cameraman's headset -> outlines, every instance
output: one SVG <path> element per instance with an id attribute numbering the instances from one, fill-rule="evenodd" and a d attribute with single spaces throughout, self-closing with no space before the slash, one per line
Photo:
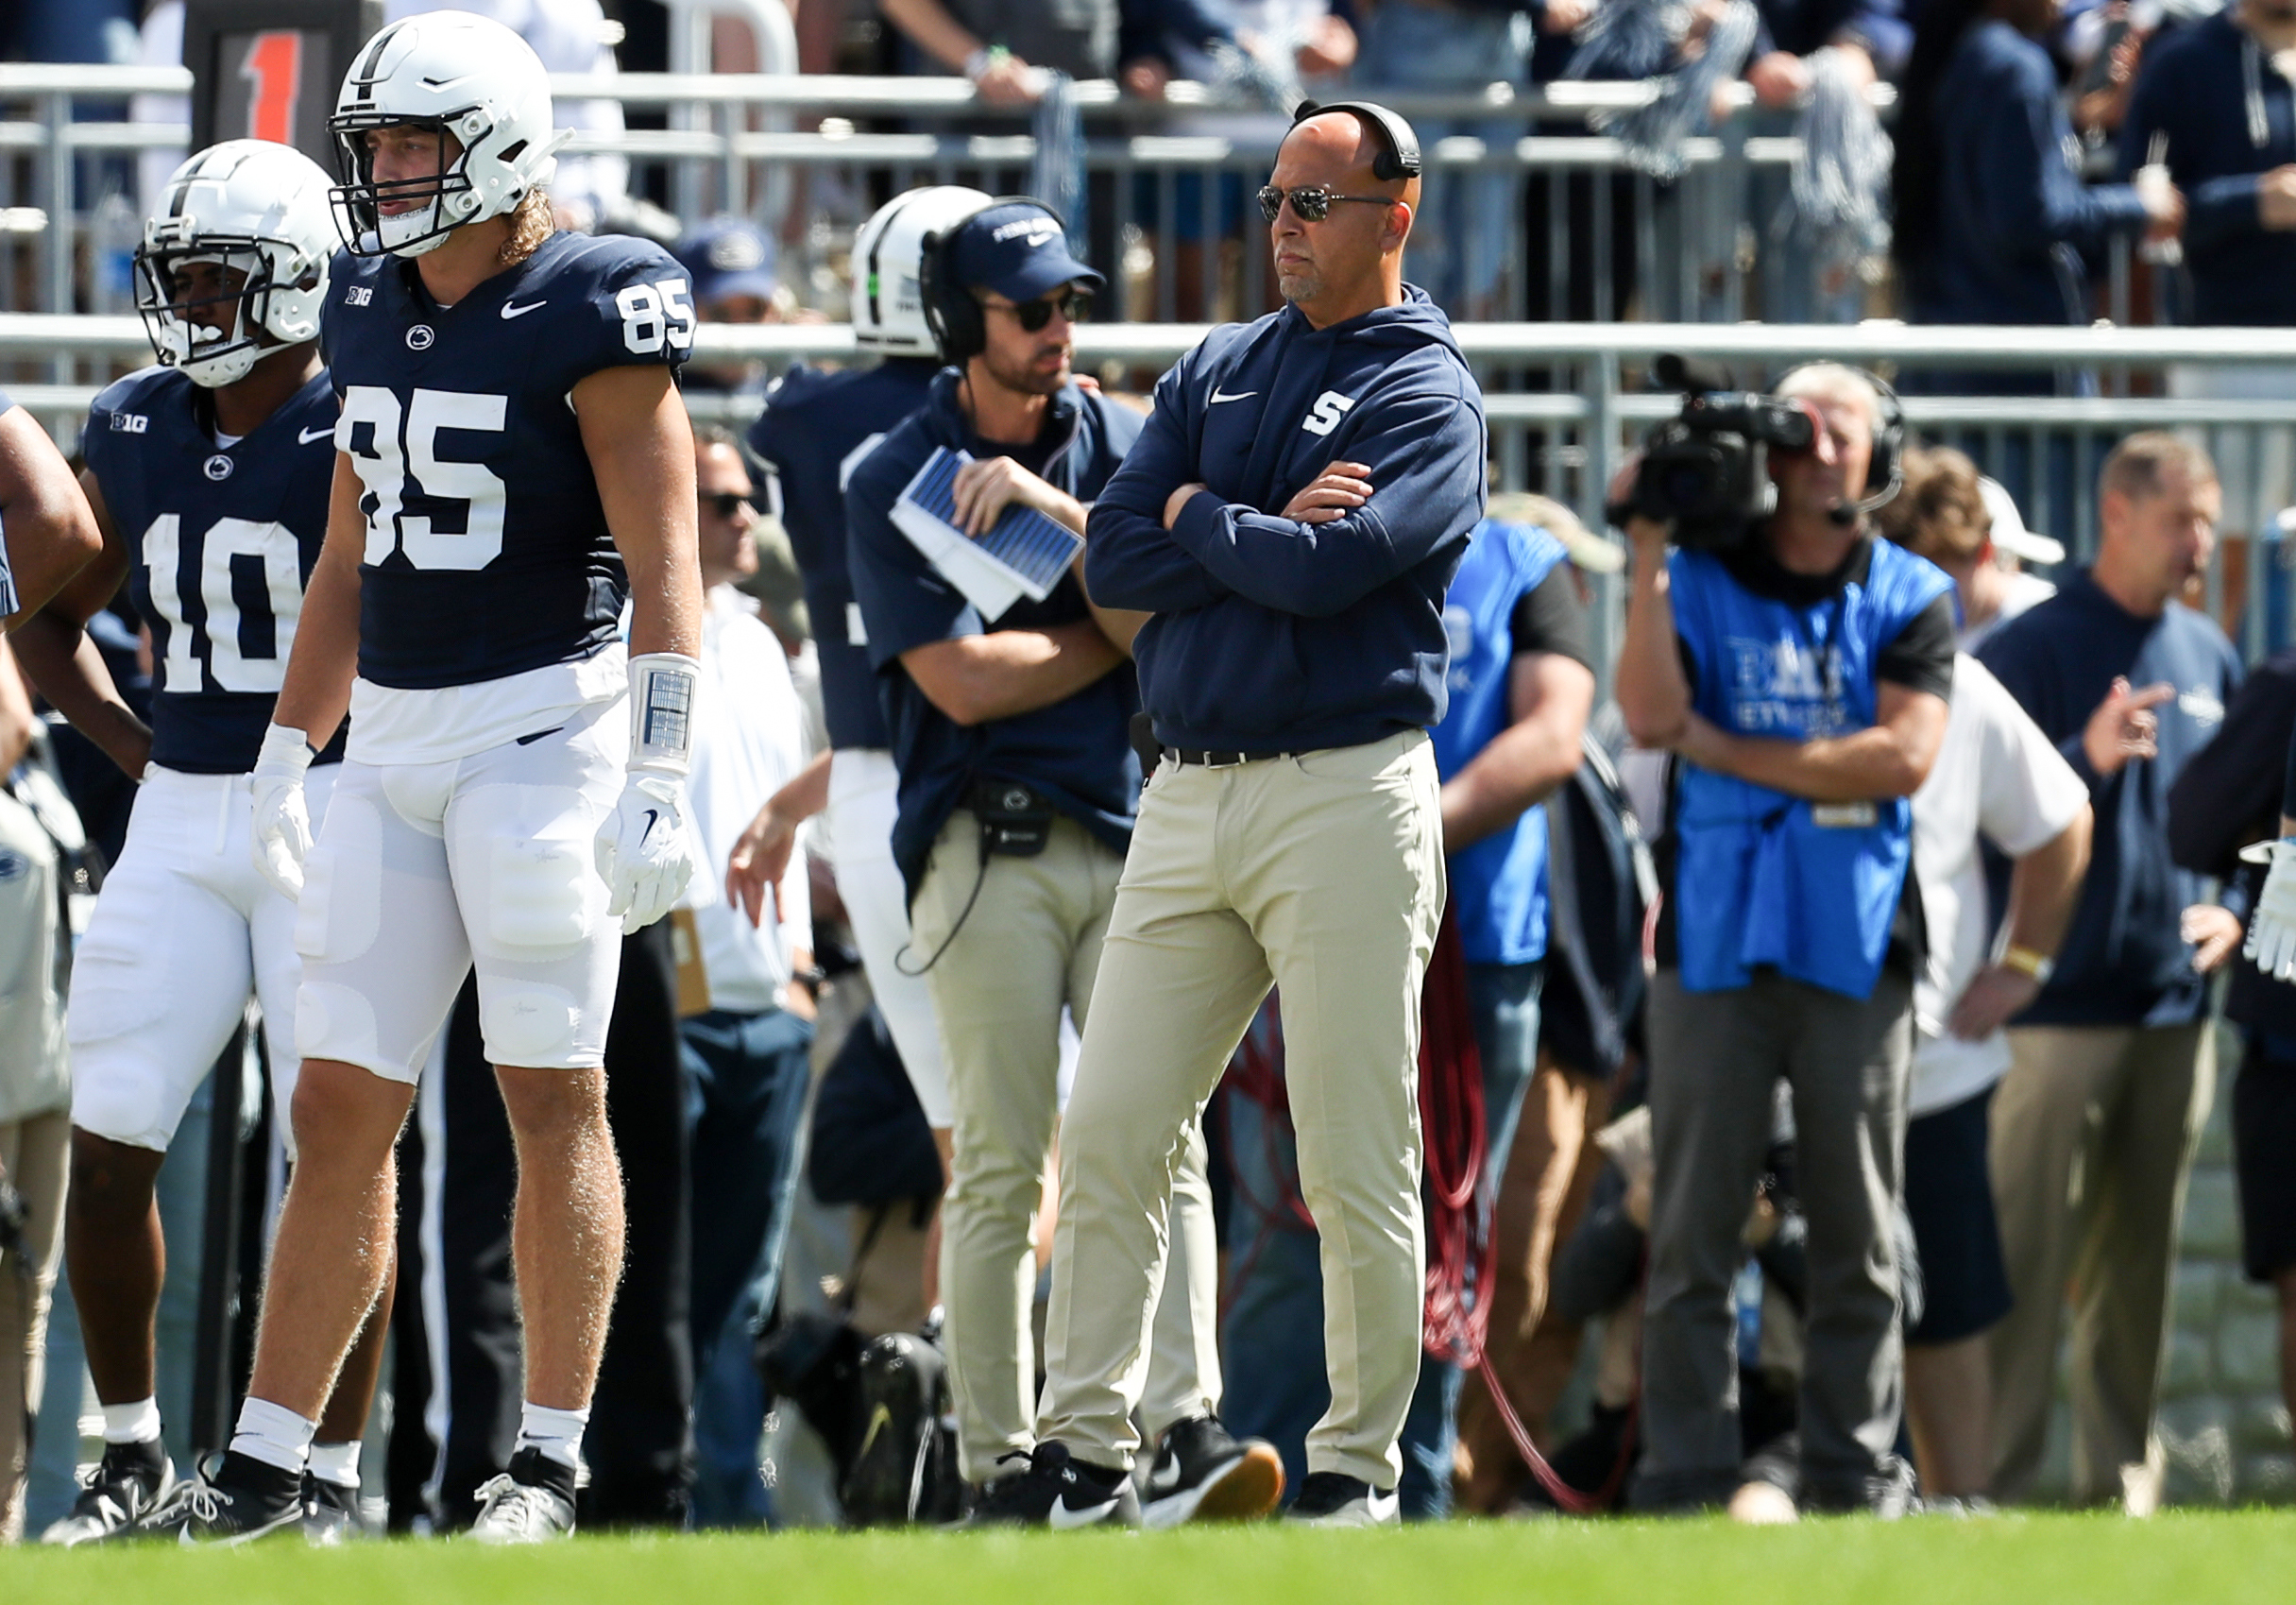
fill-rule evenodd
<path id="1" fill-rule="evenodd" d="M 1879 401 L 1881 415 L 1874 434 L 1867 474 L 1868 487 L 1879 481 L 1880 487 L 1850 505 L 1853 512 L 1862 515 L 1874 511 L 1895 498 L 1903 486 L 1906 422 L 1901 401 L 1892 386 L 1870 369 L 1825 359 L 1802 362 L 1786 369 L 1769 388 L 1773 397 L 1796 373 L 1822 367 L 1847 370 L 1870 384 Z"/>
<path id="2" fill-rule="evenodd" d="M 961 367 L 985 350 L 987 341 L 985 309 L 967 287 L 953 282 L 949 259 L 953 242 L 965 227 L 987 212 L 1003 206 L 1027 205 L 1045 214 L 1066 234 L 1067 227 L 1060 212 L 1035 197 L 1024 196 L 999 196 L 941 230 L 926 234 L 920 246 L 919 290 L 924 316 L 944 364 Z"/>

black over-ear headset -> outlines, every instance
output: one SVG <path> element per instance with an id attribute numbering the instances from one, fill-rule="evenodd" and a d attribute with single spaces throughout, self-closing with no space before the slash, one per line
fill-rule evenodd
<path id="1" fill-rule="evenodd" d="M 942 230 L 927 234 L 921 243 L 919 279 L 920 299 L 924 316 L 944 364 L 961 367 L 986 349 L 986 321 L 983 307 L 968 287 L 953 282 L 948 257 L 952 241 L 970 222 L 987 211 L 1009 205 L 1028 205 L 1047 215 L 1066 232 L 1065 220 L 1057 210 L 1033 196 L 1003 195 Z"/>
<path id="2" fill-rule="evenodd" d="M 1384 181 L 1420 178 L 1423 165 L 1418 137 L 1407 121 L 1391 110 L 1369 101 L 1348 100 L 1320 103 L 1306 99 L 1295 110 L 1293 127 L 1313 116 L 1338 111 L 1351 112 L 1373 127 L 1380 134 L 1384 147 L 1374 159 L 1373 177 Z"/>
<path id="3" fill-rule="evenodd" d="M 1799 363 L 1787 369 L 1771 387 L 1774 395 L 1795 374 L 1820 366 L 1846 369 L 1871 385 L 1880 403 L 1880 418 L 1874 436 L 1866 480 L 1869 492 L 1853 505 L 1858 513 L 1871 512 L 1893 500 L 1902 487 L 1906 421 L 1901 401 L 1890 384 L 1869 369 L 1830 360 Z"/>

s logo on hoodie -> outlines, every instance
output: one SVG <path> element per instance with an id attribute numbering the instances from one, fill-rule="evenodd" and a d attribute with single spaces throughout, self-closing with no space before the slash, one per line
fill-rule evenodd
<path id="1" fill-rule="evenodd" d="M 1310 415 L 1302 423 L 1303 430 L 1320 436 L 1328 435 L 1337 427 L 1342 416 L 1355 404 L 1354 400 L 1331 390 L 1324 390 L 1317 400 Z"/>

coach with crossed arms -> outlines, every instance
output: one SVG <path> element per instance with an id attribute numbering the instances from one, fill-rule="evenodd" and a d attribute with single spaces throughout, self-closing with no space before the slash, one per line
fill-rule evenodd
<path id="1" fill-rule="evenodd" d="M 1134 642 L 1142 692 L 1163 754 L 1144 796 L 1106 942 L 1065 1127 L 1040 1448 L 1031 1473 L 1036 1518 L 1065 1526 L 1121 1511 L 1115 1485 L 1131 1460 L 1147 1316 L 1164 1258 L 1171 1184 L 1183 1137 L 1272 981 L 1281 990 L 1303 1195 L 1320 1234 L 1332 1407 L 1307 1438 L 1308 1472 L 1294 1516 L 1349 1526 L 1395 1520 L 1399 1435 L 1419 1370 L 1423 1254 L 1416 1084 L 1420 990 L 1445 894 L 1437 765 L 1425 729 L 1445 711 L 1444 595 L 1484 506 L 1487 442 L 1480 395 L 1441 313 L 1401 275 L 1419 187 L 1417 138 L 1393 114 L 1352 103 L 1305 114 L 1287 134 L 1263 202 L 1285 308 L 1250 325 L 1220 328 L 1165 377 L 1147 430 L 1090 515 L 1085 578 L 1097 605 L 1152 612 Z"/>

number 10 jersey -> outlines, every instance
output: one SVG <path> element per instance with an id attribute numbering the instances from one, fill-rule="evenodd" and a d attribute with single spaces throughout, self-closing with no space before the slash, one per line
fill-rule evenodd
<path id="1" fill-rule="evenodd" d="M 129 599 L 151 630 L 154 675 L 152 761 L 189 774 L 242 774 L 251 769 L 283 680 L 306 582 L 324 540 L 334 456 L 335 402 L 326 374 L 318 374 L 253 431 L 225 447 L 208 431 L 205 399 L 179 369 L 153 367 L 128 375 L 101 391 L 92 408 L 82 447 L 111 521 L 130 554 Z M 340 756 L 339 738 L 326 756 Z"/>
<path id="2" fill-rule="evenodd" d="M 366 527 L 358 674 L 376 686 L 413 691 L 470 685 L 591 657 L 616 639 L 627 585 L 570 400 L 577 382 L 604 367 L 684 362 L 695 326 L 684 270 L 659 247 L 640 239 L 556 233 L 521 263 L 486 280 L 452 307 L 441 307 L 423 291 L 413 262 L 336 256 L 321 339 L 342 410 L 335 438 L 361 478 Z"/>

